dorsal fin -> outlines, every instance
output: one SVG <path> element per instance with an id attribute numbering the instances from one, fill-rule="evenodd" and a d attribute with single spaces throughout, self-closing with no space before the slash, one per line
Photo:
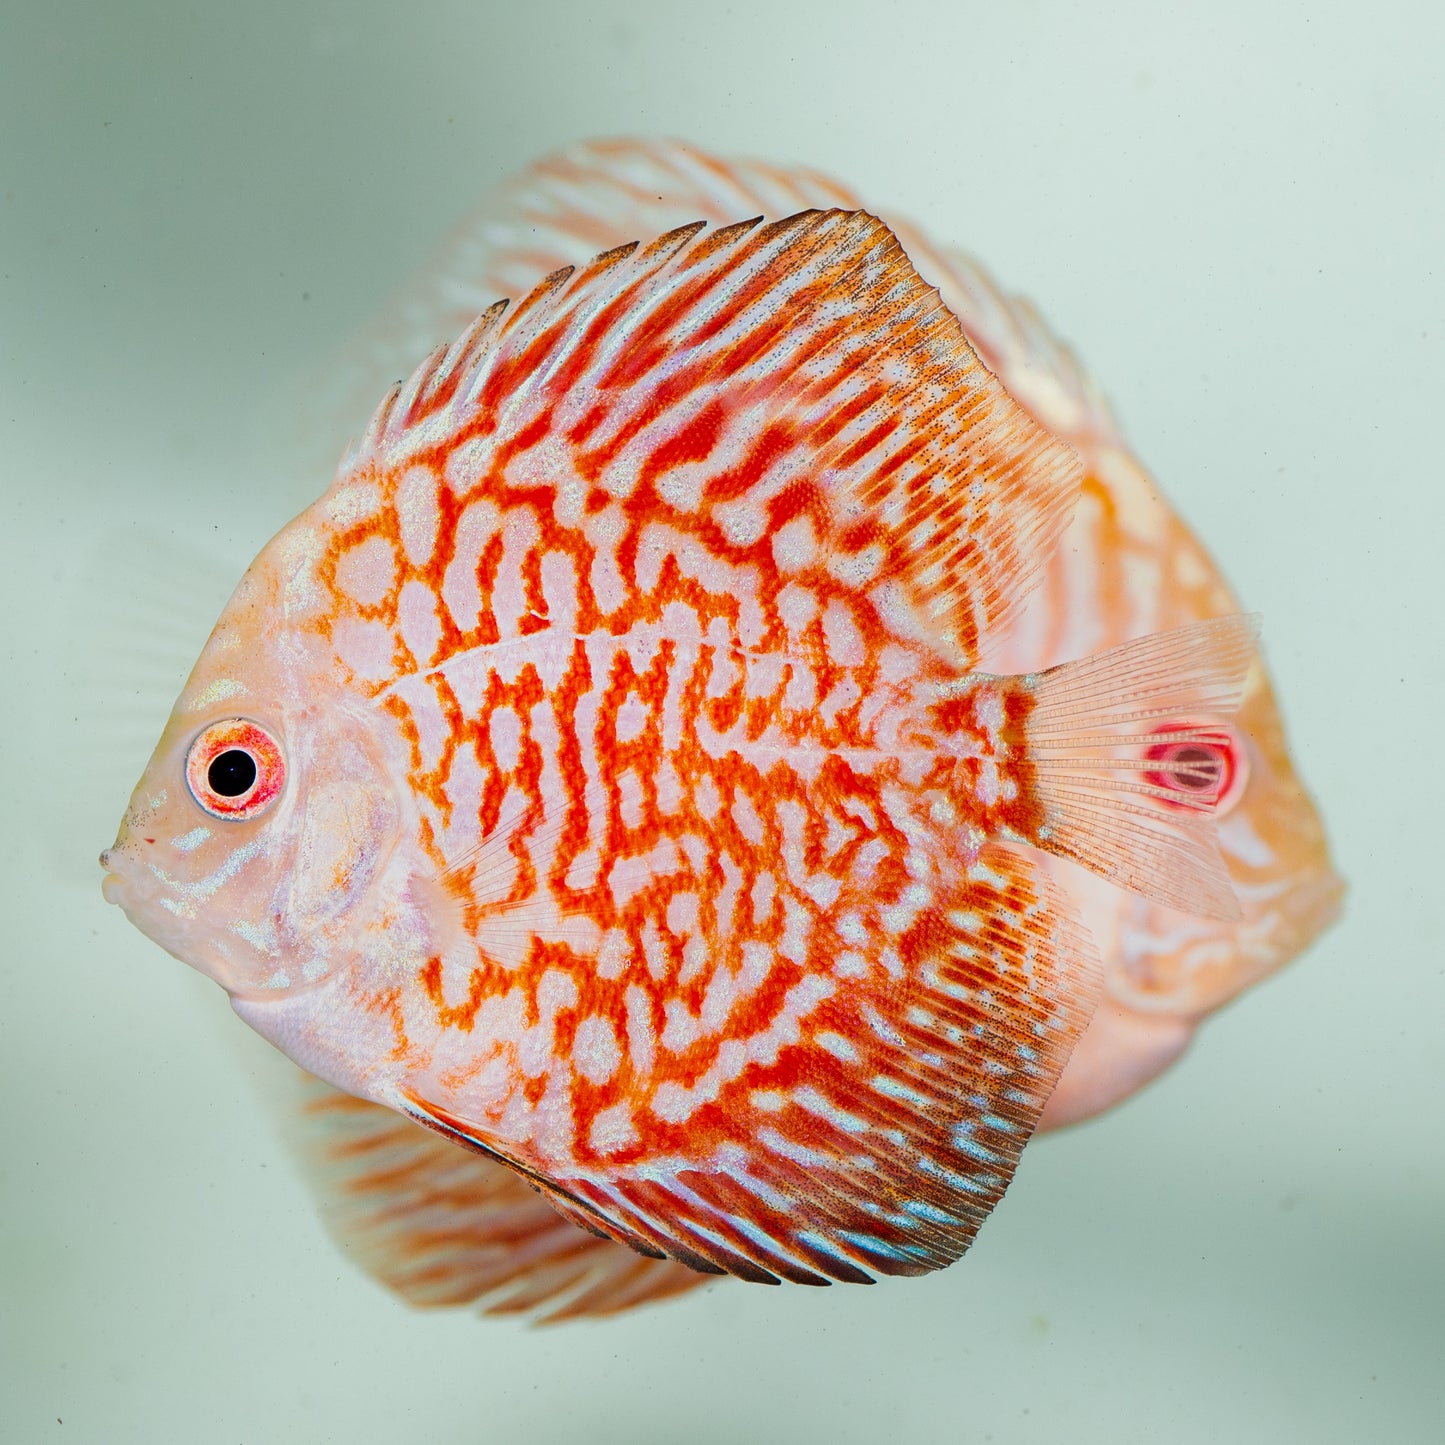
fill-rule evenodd
<path id="1" fill-rule="evenodd" d="M 1000 630 L 1067 522 L 1079 476 L 1077 458 L 1018 407 L 970 348 L 956 320 L 915 271 L 886 225 L 863 212 L 812 211 L 765 225 L 749 221 L 710 233 L 682 227 L 646 247 L 613 249 L 572 273 L 555 272 L 514 309 L 492 308 L 452 346 L 440 349 L 386 399 L 338 476 L 337 489 L 382 472 L 394 481 L 416 464 L 443 476 L 459 500 L 541 486 L 622 504 L 634 524 L 707 515 L 707 543 L 741 562 L 752 552 L 772 565 L 775 536 L 789 527 L 826 558 L 835 575 L 868 592 L 888 626 L 902 636 L 928 638 L 959 666 L 976 662 L 978 637 Z"/>
<path id="2" fill-rule="evenodd" d="M 458 332 L 499 295 L 525 295 L 539 277 L 625 241 L 695 220 L 721 226 L 756 213 L 772 219 L 810 208 L 865 209 L 863 200 L 838 180 L 806 167 L 713 155 L 683 141 L 661 138 L 616 137 L 576 142 L 505 178 L 455 227 L 369 324 L 340 350 L 286 402 L 288 427 L 299 406 L 302 434 L 296 440 L 323 467 L 331 464 L 347 435 L 354 435 L 387 380 L 409 372 L 432 348 Z M 1071 443 L 1088 438 L 1117 442 L 1117 432 L 1102 394 L 1069 350 L 1055 339 L 1028 301 L 1004 293 L 977 261 L 962 252 L 939 247 L 920 227 L 892 213 L 885 216 L 923 277 L 938 288 L 980 356 L 1038 421 Z"/>

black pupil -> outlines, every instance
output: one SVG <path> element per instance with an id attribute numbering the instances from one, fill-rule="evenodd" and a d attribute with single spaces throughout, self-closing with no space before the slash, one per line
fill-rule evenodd
<path id="1" fill-rule="evenodd" d="M 240 796 L 252 788 L 257 778 L 256 762 L 250 753 L 239 749 L 229 749 L 219 754 L 211 761 L 207 773 L 208 784 L 217 795 L 230 798 Z"/>
<path id="2" fill-rule="evenodd" d="M 1220 782 L 1221 766 L 1219 758 L 1212 750 L 1196 746 L 1188 746 L 1178 749 L 1174 756 L 1173 761 L 1179 770 L 1175 774 L 1176 783 L 1183 788 L 1200 791 L 1215 787 Z"/>

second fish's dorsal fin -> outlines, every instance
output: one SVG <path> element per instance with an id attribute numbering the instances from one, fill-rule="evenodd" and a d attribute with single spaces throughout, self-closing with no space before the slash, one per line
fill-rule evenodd
<path id="1" fill-rule="evenodd" d="M 344 461 L 337 487 L 382 474 L 395 482 L 413 466 L 429 467 L 461 502 L 555 495 L 552 511 L 562 526 L 615 503 L 633 523 L 699 530 L 706 547 L 729 560 L 781 571 L 823 562 L 840 583 L 867 592 L 885 626 L 903 638 L 927 638 L 964 667 L 976 662 L 979 637 L 999 631 L 1068 521 L 1081 471 L 1073 452 L 1038 426 L 983 366 L 935 290 L 922 281 L 886 225 L 864 212 L 810 211 L 767 225 L 748 221 L 716 231 L 681 228 L 650 244 L 617 248 L 574 270 L 556 271 L 517 306 L 491 308 L 451 346 L 437 351 L 384 400 L 358 448 Z"/>

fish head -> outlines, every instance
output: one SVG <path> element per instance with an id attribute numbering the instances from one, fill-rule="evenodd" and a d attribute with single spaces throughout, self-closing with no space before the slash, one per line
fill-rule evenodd
<path id="1" fill-rule="evenodd" d="M 360 693 L 330 647 L 322 578 L 331 518 L 305 514 L 275 538 L 252 565 L 226 607 L 179 697 L 126 810 L 114 844 L 101 855 L 105 896 L 166 951 L 220 983 L 234 998 L 269 997 L 301 991 L 354 960 L 360 949 L 354 932 L 399 835 L 397 793 L 382 734 L 372 725 L 373 702 Z"/>

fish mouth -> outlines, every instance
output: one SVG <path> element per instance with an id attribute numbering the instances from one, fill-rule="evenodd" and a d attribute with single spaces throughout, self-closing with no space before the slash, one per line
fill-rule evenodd
<path id="1" fill-rule="evenodd" d="M 114 849 L 108 849 L 101 852 L 98 860 L 105 874 L 101 887 L 102 894 L 106 902 L 123 907 L 123 894 L 124 880 L 120 874 L 109 866 Z"/>

